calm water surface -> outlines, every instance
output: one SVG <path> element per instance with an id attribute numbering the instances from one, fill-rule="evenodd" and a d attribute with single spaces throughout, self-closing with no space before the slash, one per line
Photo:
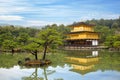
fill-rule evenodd
<path id="1" fill-rule="evenodd" d="M 66 54 L 65 59 L 62 65 L 58 64 L 53 64 L 47 67 L 41 67 L 31 68 L 27 68 L 23 66 L 15 65 L 12 66 L 14 67 L 5 68 L 7 67 L 1 67 L 0 70 L 0 80 L 120 80 L 120 52 L 116 52 L 98 51 L 69 51 L 71 52 L 67 52 L 63 53 Z"/>

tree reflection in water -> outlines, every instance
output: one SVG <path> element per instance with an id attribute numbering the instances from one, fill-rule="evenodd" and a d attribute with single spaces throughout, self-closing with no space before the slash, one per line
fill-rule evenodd
<path id="1" fill-rule="evenodd" d="M 40 77 L 38 74 L 38 68 L 36 67 L 34 72 L 28 77 L 23 77 L 22 80 L 44 80 L 45 77 L 45 80 L 48 80 L 47 76 L 46 69 L 44 66 L 43 69 L 44 73 L 43 71 L 44 77 Z"/>
<path id="2" fill-rule="evenodd" d="M 43 71 L 44 77 L 40 77 L 40 75 L 38 75 L 38 67 L 36 67 L 34 72 L 29 76 L 27 77 L 23 77 L 22 80 L 49 80 L 47 76 L 52 74 L 56 72 L 55 70 L 46 70 L 46 67 L 40 68 L 44 70 Z M 60 78 L 61 79 L 54 79 L 57 80 L 64 80 Z"/>

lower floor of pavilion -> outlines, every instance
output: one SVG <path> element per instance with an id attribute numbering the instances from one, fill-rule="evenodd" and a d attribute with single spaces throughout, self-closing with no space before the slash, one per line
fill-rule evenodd
<path id="1" fill-rule="evenodd" d="M 78 47 L 76 46 L 81 47 L 86 47 L 97 46 L 98 44 L 98 40 L 85 39 L 81 39 L 83 40 L 66 40 L 65 42 L 65 46 L 73 46 Z"/>

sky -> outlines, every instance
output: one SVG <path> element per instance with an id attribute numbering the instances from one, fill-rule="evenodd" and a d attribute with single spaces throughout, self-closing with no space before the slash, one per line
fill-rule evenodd
<path id="1" fill-rule="evenodd" d="M 42 26 L 50 24 L 50 25 L 55 23 L 59 25 L 59 24 L 63 24 L 67 25 L 68 24 L 72 24 L 73 22 L 77 22 L 82 21 L 94 19 L 102 19 L 100 18 L 107 19 L 114 19 L 119 18 L 120 14 L 120 0 L 0 0 L 0 24 L 9 24 L 14 25 L 31 26 Z"/>

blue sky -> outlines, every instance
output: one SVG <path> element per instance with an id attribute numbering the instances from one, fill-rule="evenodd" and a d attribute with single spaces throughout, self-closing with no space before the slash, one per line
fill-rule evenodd
<path id="1" fill-rule="evenodd" d="M 11 24 L 15 25 L 30 26 L 42 26 L 44 25 L 56 23 L 57 24 L 71 24 L 76 21 L 81 21 L 90 20 L 94 18 L 95 19 L 102 19 L 100 18 L 109 19 L 115 19 L 119 17 L 120 15 L 120 0 L 0 0 L 0 24 Z"/>

